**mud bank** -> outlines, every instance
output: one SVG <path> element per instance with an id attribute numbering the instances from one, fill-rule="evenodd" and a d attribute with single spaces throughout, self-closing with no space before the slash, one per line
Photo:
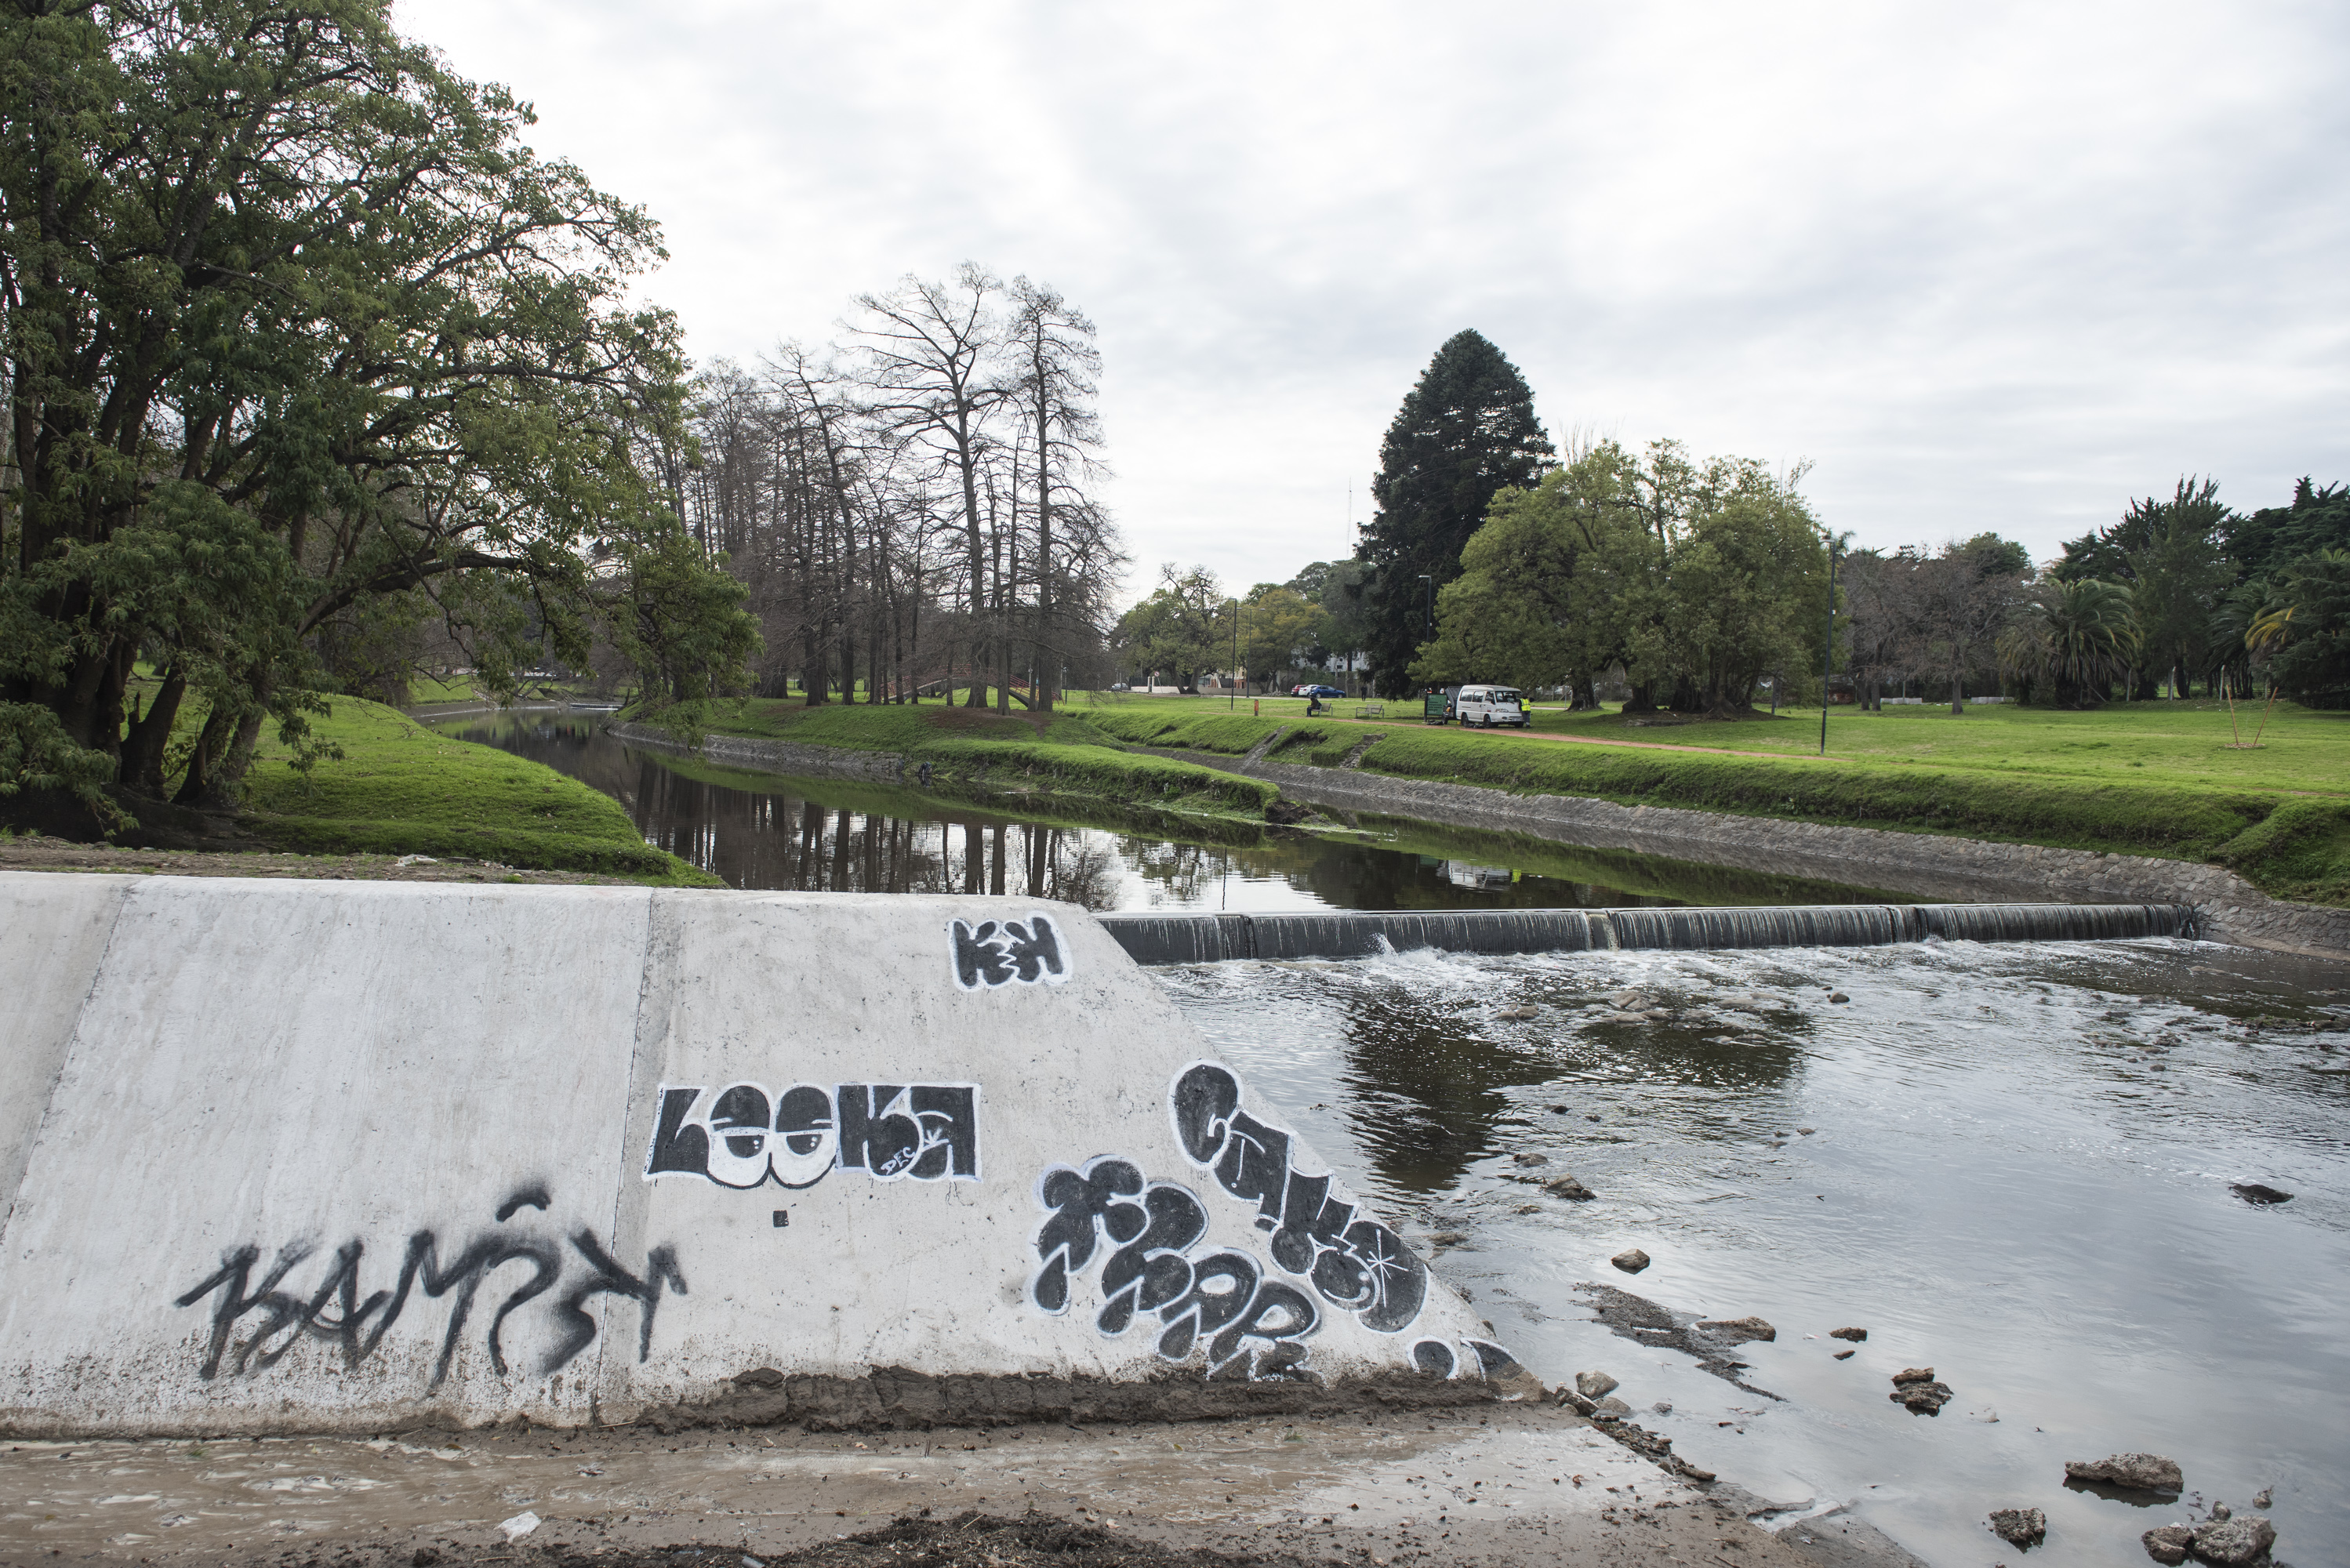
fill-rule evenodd
<path id="1" fill-rule="evenodd" d="M 2175 903 L 2197 907 L 2210 940 L 2312 957 L 2350 960 L 2350 911 L 2273 899 L 2225 868 L 2183 861 L 1659 807 L 1633 807 L 1596 799 L 1531 794 L 1172 749 L 1143 748 L 1157 755 L 1230 771 L 1275 784 L 1295 800 L 1351 813 L 1370 813 L 1714 863 L 1746 870 L 1811 877 L 1937 899 Z"/>
<path id="2" fill-rule="evenodd" d="M 1329 1563 L 1621 1565 L 1727 1559 L 1735 1568 L 1915 1563 L 1877 1534 L 1865 1553 L 1812 1524 L 1772 1533 L 1749 1521 L 1764 1505 L 1724 1487 L 1711 1494 L 1676 1480 L 1576 1418 L 1555 1410 L 1507 1406 L 1475 1414 L 1090 1428 L 948 1428 L 896 1438 L 780 1432 L 678 1438 L 635 1429 L 557 1433 L 509 1427 L 453 1440 L 438 1434 L 178 1443 L 22 1444 L 0 1452 L 0 1489 L 39 1504 L 15 1511 L 5 1557 L 190 1563 L 338 1561 L 369 1564 L 620 1562 L 680 1547 L 730 1568 L 741 1553 L 769 1568 L 788 1552 L 847 1568 L 922 1549 L 943 1524 L 957 1541 L 982 1536 L 1000 1550 L 981 1563 Z M 502 1524 L 528 1515 L 537 1522 L 510 1542 Z M 1015 1551 L 1028 1536 L 1050 1536 L 1049 1554 Z"/>

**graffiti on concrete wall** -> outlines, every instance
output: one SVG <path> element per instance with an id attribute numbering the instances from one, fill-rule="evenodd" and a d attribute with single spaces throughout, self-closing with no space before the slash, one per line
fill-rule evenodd
<path id="1" fill-rule="evenodd" d="M 502 1295 L 482 1326 L 490 1364 L 500 1376 L 510 1373 L 506 1339 L 510 1317 L 536 1301 L 546 1321 L 532 1337 L 542 1345 L 530 1368 L 542 1376 L 558 1372 L 596 1340 L 599 1325 L 586 1305 L 601 1295 L 634 1302 L 638 1307 L 638 1360 L 650 1356 L 656 1314 L 663 1292 L 683 1296 L 688 1289 L 671 1247 L 653 1248 L 640 1274 L 618 1262 L 591 1230 L 582 1227 L 563 1234 L 518 1217 L 526 1209 L 545 1213 L 552 1199 L 542 1185 L 519 1189 L 494 1210 L 494 1220 L 456 1244 L 429 1228 L 411 1233 L 390 1287 L 366 1290 L 367 1246 L 359 1238 L 342 1242 L 316 1269 L 317 1245 L 299 1241 L 282 1245 L 265 1265 L 262 1247 L 249 1243 L 224 1251 L 214 1272 L 174 1299 L 182 1309 L 212 1297 L 211 1327 L 198 1371 L 200 1378 L 253 1375 L 272 1368 L 306 1338 L 333 1345 L 347 1367 L 357 1367 L 373 1356 L 416 1297 L 448 1302 L 430 1390 L 444 1382 L 469 1324 L 476 1323 L 477 1299 L 494 1274 Z"/>
<path id="2" fill-rule="evenodd" d="M 1220 1064 L 1201 1061 L 1178 1074 L 1170 1099 L 1178 1144 L 1193 1165 L 1211 1174 L 1226 1194 L 1255 1205 L 1254 1227 L 1268 1233 L 1272 1258 L 1284 1272 L 1307 1277 L 1323 1299 L 1379 1333 L 1400 1333 L 1419 1316 L 1429 1287 L 1426 1266 L 1391 1230 L 1350 1201 L 1329 1173 L 1307 1174 L 1293 1165 L 1291 1135 L 1240 1109 L 1241 1089 L 1235 1075 Z"/>
<path id="3" fill-rule="evenodd" d="M 1293 1168 L 1290 1136 L 1240 1110 L 1238 1080 L 1218 1064 L 1199 1062 L 1177 1075 L 1170 1097 L 1178 1139 L 1187 1157 L 1229 1195 L 1255 1206 L 1254 1228 L 1268 1232 L 1269 1268 L 1247 1249 L 1223 1248 L 1199 1253 L 1211 1227 L 1208 1204 L 1187 1185 L 1149 1179 L 1135 1161 L 1111 1155 L 1045 1170 L 1035 1194 L 1046 1215 L 1034 1240 L 1037 1265 L 1028 1291 L 1034 1306 L 1055 1315 L 1069 1310 L 1075 1280 L 1100 1261 L 1098 1332 L 1115 1338 L 1145 1315 L 1157 1319 L 1159 1355 L 1180 1363 L 1201 1353 L 1213 1376 L 1305 1376 L 1306 1345 L 1328 1309 L 1349 1314 L 1378 1333 L 1399 1333 L 1419 1316 L 1429 1286 L 1426 1266 L 1392 1231 L 1349 1202 L 1329 1174 L 1308 1175 Z"/>
<path id="4" fill-rule="evenodd" d="M 811 1187 L 834 1170 L 861 1170 L 876 1179 L 978 1180 L 981 1171 L 977 1116 L 978 1085 L 973 1084 L 794 1085 L 775 1094 L 754 1083 L 738 1083 L 711 1094 L 705 1087 L 662 1085 L 657 1093 L 658 1116 L 643 1177 L 699 1176 L 725 1187 L 745 1190 L 770 1182 L 794 1190 Z"/>
<path id="5" fill-rule="evenodd" d="M 1024 922 L 985 920 L 974 924 L 958 918 L 948 924 L 951 970 L 957 986 L 969 992 L 1013 984 L 1062 984 L 1068 977 L 1069 961 L 1052 919 L 1037 913 Z"/>

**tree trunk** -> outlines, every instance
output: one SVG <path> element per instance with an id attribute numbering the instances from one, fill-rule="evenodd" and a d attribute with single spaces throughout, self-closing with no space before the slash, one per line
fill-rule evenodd
<path id="1" fill-rule="evenodd" d="M 161 796 L 164 787 L 163 768 L 166 750 L 186 689 L 185 678 L 176 662 L 167 670 L 161 686 L 145 716 L 130 723 L 123 746 L 120 777 L 122 784 L 134 790 Z"/>

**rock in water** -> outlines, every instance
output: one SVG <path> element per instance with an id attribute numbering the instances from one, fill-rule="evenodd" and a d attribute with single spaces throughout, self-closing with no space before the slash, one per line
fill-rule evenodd
<path id="1" fill-rule="evenodd" d="M 1868 1332 L 1866 1328 L 1846 1326 L 1835 1329 L 1830 1332 L 1828 1337 L 1851 1342 L 1856 1344 L 1865 1342 L 1868 1336 Z"/>
<path id="2" fill-rule="evenodd" d="M 2148 1554 L 2156 1562 L 2171 1568 L 2185 1562 L 2194 1533 L 2189 1526 L 2174 1524 L 2146 1531 L 2140 1539 Z"/>
<path id="3" fill-rule="evenodd" d="M 2218 1568 L 2244 1568 L 2266 1561 L 2275 1539 L 2275 1530 L 2265 1517 L 2256 1514 L 2207 1523 L 2193 1529 L 2191 1552 L 2197 1558 Z"/>
<path id="4" fill-rule="evenodd" d="M 2183 1490 L 2183 1474 L 2178 1463 L 2167 1458 L 2143 1453 L 2118 1454 L 2098 1461 L 2066 1461 L 2065 1479 L 2069 1481 L 2100 1482 L 2131 1490 L 2177 1494 Z"/>
<path id="5" fill-rule="evenodd" d="M 1651 1259 L 1642 1251 L 1634 1247 L 1617 1254 L 1609 1260 L 1615 1267 L 1628 1273 L 1638 1273 L 1649 1266 Z"/>
<path id="6" fill-rule="evenodd" d="M 2260 1183 L 2231 1184 L 2230 1189 L 2231 1193 L 2248 1202 L 2262 1206 L 2279 1204 L 2291 1201 L 2294 1195 Z"/>
<path id="7" fill-rule="evenodd" d="M 1547 1157 L 1540 1152 L 1520 1151 L 1513 1156 L 1515 1163 L 1522 1165 L 1538 1165 L 1547 1163 Z"/>
<path id="8" fill-rule="evenodd" d="M 1739 1319 L 1701 1321 L 1695 1325 L 1697 1329 L 1726 1342 L 1735 1344 L 1752 1340 L 1768 1342 L 1775 1341 L 1776 1332 L 1774 1326 L 1756 1315 Z"/>
<path id="9" fill-rule="evenodd" d="M 1619 1381 L 1603 1371 L 1592 1370 L 1576 1374 L 1575 1380 L 1576 1390 L 1586 1397 L 1594 1400 L 1601 1399 L 1620 1386 Z"/>
<path id="10" fill-rule="evenodd" d="M 2012 1545 L 2023 1549 L 2041 1543 L 2044 1539 L 2046 1527 L 2044 1514 L 2041 1509 L 1998 1509 L 1989 1513 L 1988 1523 L 1992 1532 Z"/>
<path id="11" fill-rule="evenodd" d="M 1571 1174 L 1555 1178 L 1542 1184 L 1544 1189 L 1555 1196 L 1572 1201 L 1590 1201 L 1596 1196 Z"/>
<path id="12" fill-rule="evenodd" d="M 1840 992 L 1834 992 L 1829 994 L 1828 1001 L 1831 1004 L 1841 1004 L 1847 1003 L 1850 999 L 1846 994 Z"/>
<path id="13" fill-rule="evenodd" d="M 1631 1414 L 1631 1408 L 1627 1402 L 1614 1395 L 1597 1400 L 1596 1412 L 1600 1417 L 1621 1418 Z"/>
<path id="14" fill-rule="evenodd" d="M 1887 1397 L 1903 1405 L 1913 1413 L 1938 1416 L 1939 1409 L 1955 1396 L 1948 1386 L 1934 1379 L 1934 1368 L 1907 1368 L 1892 1376 L 1896 1390 Z"/>

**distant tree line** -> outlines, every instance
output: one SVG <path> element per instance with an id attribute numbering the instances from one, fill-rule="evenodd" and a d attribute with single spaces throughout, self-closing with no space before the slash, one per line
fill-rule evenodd
<path id="1" fill-rule="evenodd" d="M 1935 548 L 1844 549 L 1800 494 L 1803 466 L 1778 472 L 1749 458 L 1700 458 L 1669 439 L 1634 452 L 1613 441 L 1576 440 L 1562 457 L 1534 415 L 1531 390 L 1509 359 L 1478 333 L 1465 330 L 1441 346 L 1388 426 L 1356 558 L 1308 568 L 1313 578 L 1220 602 L 1204 571 L 1167 576 L 1119 628 L 1128 664 L 1169 665 L 1175 648 L 1209 668 L 1225 613 L 1245 618 L 1247 602 L 1285 590 L 1320 609 L 1295 643 L 1296 663 L 1339 644 L 1369 652 L 1371 682 L 1382 697 L 1477 679 L 1565 691 L 1575 707 L 1596 706 L 1602 680 L 1621 680 L 1627 711 L 1740 715 L 1759 701 L 1815 701 L 1824 673 L 1866 708 L 1898 694 L 1950 702 L 2002 691 L 2026 701 L 2080 707 L 2120 698 L 2276 691 L 2309 704 L 2350 707 L 2350 490 L 2300 481 L 2288 505 L 2240 514 L 2220 502 L 2212 481 L 2180 480 L 2171 496 L 2132 502 L 2119 522 L 2067 544 L 2061 558 L 2036 569 L 2024 547 L 1989 530 Z"/>

